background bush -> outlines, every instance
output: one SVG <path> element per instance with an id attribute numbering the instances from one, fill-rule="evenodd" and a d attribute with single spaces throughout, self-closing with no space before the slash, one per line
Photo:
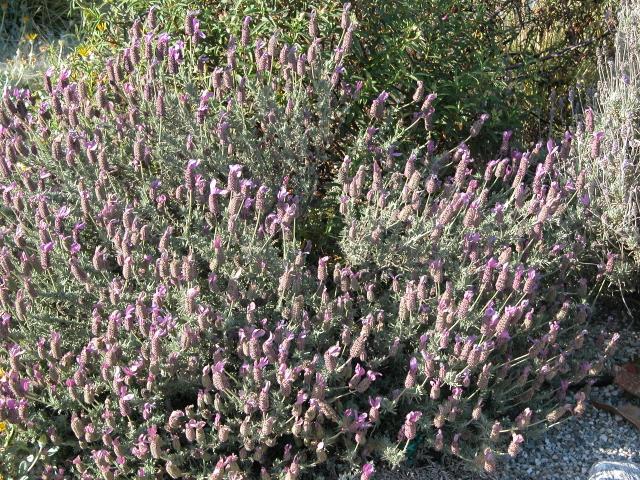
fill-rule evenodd
<path id="1" fill-rule="evenodd" d="M 584 0 L 523 2 L 519 1 L 431 0 L 384 2 L 354 0 L 350 8 L 357 20 L 359 33 L 353 54 L 345 65 L 352 78 L 364 81 L 362 99 L 369 101 L 381 91 L 389 91 L 394 98 L 407 102 L 413 94 L 417 80 L 423 81 L 427 91 L 438 92 L 433 134 L 435 139 L 452 148 L 480 112 L 491 113 L 493 121 L 473 143 L 487 156 L 498 147 L 502 130 L 516 129 L 525 144 L 547 135 L 550 123 L 569 124 L 572 112 L 563 98 L 579 78 L 595 80 L 595 49 L 607 36 L 613 26 L 610 1 Z M 82 13 L 82 30 L 86 40 L 77 59 L 85 65 L 92 52 L 103 54 L 115 45 L 122 45 L 125 31 L 130 22 L 154 4 L 159 6 L 158 14 L 169 32 L 179 31 L 184 13 L 190 9 L 198 9 L 203 22 L 212 26 L 204 45 L 212 59 L 223 51 L 229 33 L 238 34 L 242 19 L 248 14 L 254 17 L 254 29 L 258 37 L 270 35 L 274 25 L 281 25 L 284 40 L 290 43 L 307 36 L 306 17 L 314 8 L 318 9 L 321 35 L 329 37 L 336 33 L 342 10 L 342 1 L 332 1 L 316 4 L 303 0 L 287 2 L 253 1 L 191 2 L 183 0 L 93 2 L 89 0 L 74 0 L 73 6 Z M 361 128 L 367 120 L 356 112 L 356 119 Z M 548 99 L 554 90 L 556 99 L 551 106 Z"/>
<path id="2" fill-rule="evenodd" d="M 507 45 L 507 69 L 512 75 L 511 80 L 514 87 L 525 92 L 518 106 L 529 113 L 526 132 L 535 134 L 529 139 L 534 141 L 551 133 L 554 128 L 559 128 L 558 134 L 562 135 L 565 129 L 572 125 L 576 104 L 572 91 L 576 84 L 585 88 L 595 85 L 598 80 L 596 61 L 596 52 L 599 47 L 611 47 L 613 34 L 615 30 L 618 2 L 591 0 L 570 0 L 561 3 L 552 0 L 530 2 L 508 1 L 495 11 L 501 27 L 503 45 Z"/>
<path id="3" fill-rule="evenodd" d="M 493 473 L 499 454 L 517 455 L 527 432 L 584 412 L 588 376 L 601 372 L 618 338 L 603 338 L 599 349 L 583 349 L 592 289 L 610 267 L 597 271 L 583 233 L 585 173 L 566 165 L 572 143 L 567 139 L 520 153 L 504 135 L 497 159 L 484 166 L 464 143 L 449 151 L 426 141 L 433 98 L 425 92 L 404 108 L 383 91 L 366 107 L 367 127 L 344 140 L 346 156 L 339 166 L 324 156 L 352 111 L 342 106 L 357 97 L 358 87 L 340 67 L 351 49 L 349 21 L 339 36 L 293 48 L 255 44 L 248 18 L 224 56 L 205 61 L 200 55 L 201 25 L 193 13 L 182 20 L 186 36 L 168 41 L 154 12 L 143 22 L 134 22 L 127 45 L 102 64 L 104 73 L 88 82 L 70 70 L 47 71 L 42 99 L 20 89 L 5 90 L 0 123 L 3 228 L 0 237 L 1 360 L 9 367 L 0 384 L 0 420 L 11 424 L 19 441 L 57 446 L 30 468 L 44 478 L 59 478 L 70 471 L 81 478 L 229 477 L 298 478 L 305 472 L 352 473 L 358 466 L 364 479 L 370 478 L 374 463 L 400 464 L 412 443 L 422 441 Z M 323 256 L 299 229 L 313 208 L 315 170 L 326 164 L 334 192 L 323 197 L 326 207 L 342 216 L 345 227 L 333 257 Z M 470 126 L 467 141 L 477 138 L 488 120 L 483 115 Z M 22 457 L 10 455 L 2 467 L 15 471 Z M 566 394 L 571 385 L 580 391 L 572 398 Z"/>

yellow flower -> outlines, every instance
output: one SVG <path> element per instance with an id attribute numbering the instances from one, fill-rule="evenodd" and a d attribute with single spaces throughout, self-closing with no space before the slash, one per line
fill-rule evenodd
<path id="1" fill-rule="evenodd" d="M 107 28 L 107 24 L 104 22 L 99 22 L 96 27 L 100 32 L 104 32 Z"/>
<path id="2" fill-rule="evenodd" d="M 4 422 L 0 422 L 0 433 L 4 432 L 6 429 L 6 423 Z"/>
<path id="3" fill-rule="evenodd" d="M 17 169 L 21 174 L 29 168 L 24 164 L 21 162 L 17 162 L 16 165 Z"/>
<path id="4" fill-rule="evenodd" d="M 91 52 L 91 50 L 89 47 L 85 46 L 79 46 L 77 49 L 78 54 L 82 57 L 84 58 L 88 56 Z"/>
<path id="5" fill-rule="evenodd" d="M 25 37 L 27 41 L 32 42 L 38 37 L 38 34 L 36 33 L 28 33 L 30 34 L 26 34 Z"/>

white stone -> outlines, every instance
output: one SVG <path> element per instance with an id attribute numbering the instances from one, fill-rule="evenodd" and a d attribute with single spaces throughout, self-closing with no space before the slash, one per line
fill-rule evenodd
<path id="1" fill-rule="evenodd" d="M 640 466 L 630 462 L 601 461 L 595 464 L 590 470 L 588 480 L 640 480 Z"/>

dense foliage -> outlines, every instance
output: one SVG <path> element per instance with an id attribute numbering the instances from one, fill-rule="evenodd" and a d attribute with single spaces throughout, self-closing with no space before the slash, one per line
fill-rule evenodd
<path id="1" fill-rule="evenodd" d="M 252 34 L 249 16 L 219 62 L 199 55 L 205 35 L 195 12 L 185 16 L 183 38 L 168 39 L 153 9 L 131 28 L 128 44 L 104 65 L 105 74 L 91 84 L 68 70 L 46 72 L 44 97 L 37 101 L 25 90 L 5 90 L 0 123 L 2 194 L 0 359 L 8 366 L 0 382 L 0 421 L 9 423 L 14 438 L 39 442 L 39 453 L 21 467 L 22 452 L 8 450 L 1 468 L 53 479 L 70 474 L 80 478 L 298 478 L 306 472 L 350 473 L 358 466 L 362 479 L 370 479 L 376 464 L 398 465 L 416 441 L 470 460 L 491 473 L 500 454 L 517 455 L 527 432 L 584 412 L 588 377 L 601 371 L 618 338 L 603 338 L 599 350 L 584 349 L 591 272 L 596 282 L 613 266 L 613 259 L 596 272 L 583 236 L 585 174 L 567 166 L 572 137 L 521 152 L 511 147 L 511 132 L 504 132 L 497 159 L 478 169 L 465 142 L 445 151 L 430 140 L 414 147 L 411 139 L 431 129 L 436 96 L 421 86 L 404 110 L 382 91 L 367 108 L 370 125 L 345 147 L 348 155 L 335 171 L 334 190 L 323 196 L 324 208 L 335 209 L 346 225 L 333 257 L 323 256 L 298 232 L 315 210 L 316 171 L 331 160 L 326 150 L 347 115 L 342 106 L 357 97 L 360 87 L 342 68 L 354 39 L 353 18 L 345 7 L 339 38 L 320 39 L 315 15 L 308 20 L 309 43 L 285 45 L 274 35 L 262 41 Z M 478 136 L 488 119 L 484 114 L 471 127 L 466 143 Z"/>
<path id="2" fill-rule="evenodd" d="M 620 256 L 612 283 L 613 289 L 622 291 L 637 290 L 637 279 L 640 272 L 640 111 L 640 57 L 638 53 L 640 17 L 640 10 L 632 3 L 624 2 L 618 13 L 618 30 L 615 40 L 615 54 L 610 58 L 604 55 L 599 58 L 600 78 L 595 94 L 584 96 L 575 137 L 577 146 L 575 160 L 588 174 L 592 187 L 589 200 L 592 213 L 592 235 L 602 248 L 614 251 Z"/>
<path id="3" fill-rule="evenodd" d="M 499 135 L 505 128 L 523 131 L 523 141 L 536 140 L 547 133 L 550 123 L 564 127 L 570 111 L 562 100 L 579 76 L 595 78 L 594 50 L 607 36 L 612 26 L 605 16 L 611 1 L 585 0 L 523 2 L 519 0 L 406 0 L 390 2 L 353 0 L 349 5 L 358 25 L 358 35 L 354 42 L 354 51 L 344 65 L 353 81 L 363 80 L 363 99 L 387 90 L 398 102 L 410 98 L 417 80 L 423 82 L 428 91 L 438 91 L 437 115 L 434 119 L 433 133 L 450 147 L 456 145 L 466 126 L 480 112 L 490 112 L 493 120 L 473 143 L 479 154 L 486 155 L 499 146 Z M 170 33 L 179 32 L 185 11 L 198 9 L 203 22 L 210 26 L 202 47 L 212 59 L 224 51 L 229 33 L 238 36 L 242 19 L 249 14 L 253 19 L 253 29 L 257 36 L 267 38 L 275 25 L 279 25 L 285 42 L 305 44 L 307 37 L 307 14 L 316 8 L 320 36 L 328 39 L 338 34 L 343 1 L 338 0 L 316 3 L 305 0 L 283 1 L 250 0 L 218 1 L 166 0 L 115 0 L 108 2 L 73 0 L 74 12 L 81 12 L 84 43 L 75 59 L 86 69 L 94 56 L 98 67 L 102 56 L 116 46 L 123 46 L 129 23 L 152 5 L 157 5 L 159 16 Z M 367 123 L 362 108 L 353 112 L 360 127 Z M 557 99 L 550 106 L 548 94 L 557 89 Z"/>

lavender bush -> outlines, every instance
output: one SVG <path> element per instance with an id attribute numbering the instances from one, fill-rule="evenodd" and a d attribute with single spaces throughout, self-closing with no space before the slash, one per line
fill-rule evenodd
<path id="1" fill-rule="evenodd" d="M 609 59 L 603 55 L 598 59 L 600 79 L 592 105 L 585 108 L 578 122 L 575 159 L 587 173 L 592 187 L 589 193 L 590 208 L 593 213 L 593 237 L 602 243 L 601 248 L 613 251 L 620 257 L 612 281 L 624 291 L 636 289 L 636 278 L 640 264 L 640 136 L 638 126 L 638 116 L 640 112 L 640 64 L 638 28 L 640 23 L 640 12 L 637 2 L 623 1 L 618 12 L 618 28 L 615 40 L 615 54 Z"/>
<path id="2" fill-rule="evenodd" d="M 566 160 L 570 141 L 523 153 L 511 150 L 506 133 L 499 159 L 477 174 L 466 146 L 439 155 L 430 141 L 401 162 L 403 133 L 430 120 L 432 97 L 419 90 L 414 99 L 422 108 L 411 127 L 389 122 L 389 97 L 383 92 L 371 106 L 372 124 L 336 172 L 339 210 L 347 226 L 336 256 L 321 256 L 295 232 L 309 218 L 318 165 L 330 158 L 323 146 L 346 116 L 340 106 L 358 92 L 346 83 L 340 65 L 354 33 L 346 13 L 340 46 L 330 54 L 317 37 L 308 48 L 277 47 L 277 37 L 264 42 L 250 39 L 251 18 L 245 19 L 241 38 L 231 41 L 225 67 L 211 70 L 196 52 L 202 30 L 194 14 L 185 19 L 186 43 L 172 43 L 156 28 L 153 9 L 146 20 L 133 25 L 131 45 L 105 66 L 106 76 L 96 86 L 73 81 L 68 71 L 45 75 L 48 98 L 34 105 L 28 91 L 5 91 L 1 123 L 2 226 L 0 238 L 0 359 L 8 366 L 0 384 L 0 421 L 9 423 L 16 438 L 41 446 L 28 471 L 43 478 L 296 478 L 323 470 L 333 476 L 356 471 L 365 480 L 372 478 L 375 462 L 398 465 L 419 441 L 466 459 L 492 473 L 501 454 L 517 455 L 528 429 L 551 425 L 585 409 L 588 375 L 600 371 L 618 338 L 603 339 L 602 352 L 590 357 L 584 348 L 588 282 L 575 273 L 582 262 L 583 173 L 563 174 L 555 165 Z M 10 449 L 1 469 L 13 475 L 21 458 Z M 584 387 L 570 403 L 566 393 L 571 386 Z M 199 95 L 197 85 L 210 80 L 211 91 Z M 474 137 L 487 119 L 484 115 L 470 130 Z"/>
<path id="3" fill-rule="evenodd" d="M 588 375 L 600 372 L 617 339 L 615 334 L 600 356 L 583 351 L 590 298 L 613 268 L 612 255 L 600 268 L 591 263 L 587 241 L 589 216 L 586 174 L 570 162 L 572 138 L 568 133 L 558 145 L 552 140 L 538 143 L 532 151 L 520 152 L 510 147 L 511 132 L 504 132 L 503 143 L 494 160 L 478 167 L 465 143 L 450 151 L 439 152 L 432 140 L 414 148 L 407 157 L 398 150 L 408 129 L 418 127 L 429 114 L 434 93 L 423 100 L 424 92 L 416 92 L 414 123 L 403 128 L 388 121 L 398 115 L 385 113 L 384 96 L 375 99 L 371 108 L 372 125 L 362 137 L 352 156 L 346 156 L 338 174 L 339 208 L 345 223 L 340 245 L 347 268 L 334 273 L 336 282 L 344 282 L 344 272 L 354 276 L 371 312 L 384 312 L 384 336 L 392 351 L 404 351 L 397 360 L 384 361 L 380 383 L 395 379 L 392 372 L 406 371 L 405 384 L 385 387 L 392 392 L 394 407 L 418 408 L 411 418 L 417 418 L 428 443 L 435 449 L 474 458 L 490 472 L 499 453 L 516 454 L 528 427 L 552 425 L 569 412 L 582 413 L 587 390 L 579 392 L 575 405 L 567 402 L 567 389 L 580 384 Z M 483 114 L 471 128 L 469 138 L 474 137 L 489 117 Z"/>

